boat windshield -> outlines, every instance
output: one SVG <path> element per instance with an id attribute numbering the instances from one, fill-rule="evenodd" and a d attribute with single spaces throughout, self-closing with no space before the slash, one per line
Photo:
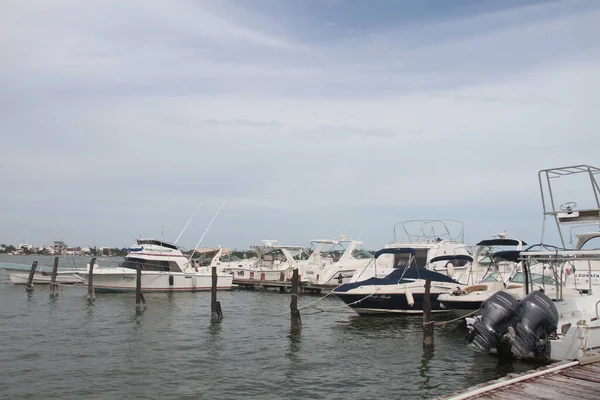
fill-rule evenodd
<path id="1" fill-rule="evenodd" d="M 352 253 L 352 257 L 356 259 L 370 259 L 374 257 L 371 253 L 365 250 L 363 250 L 355 249 Z"/>
<path id="2" fill-rule="evenodd" d="M 122 268 L 132 269 L 137 270 L 138 262 L 141 266 L 143 271 L 171 271 L 180 272 L 181 270 L 176 262 L 170 261 L 154 260 L 136 259 L 138 258 L 127 257 L 121 265 Z"/>
<path id="3" fill-rule="evenodd" d="M 494 272 L 489 274 L 480 282 L 502 282 L 502 280 L 500 275 L 498 272 Z"/>
<path id="4" fill-rule="evenodd" d="M 531 275 L 532 281 L 533 283 L 538 284 L 548 284 L 553 285 L 556 283 L 554 279 L 548 276 L 545 276 L 541 274 L 532 273 Z M 524 276 L 523 272 L 518 272 L 510 281 L 514 283 L 524 283 Z"/>
<path id="5" fill-rule="evenodd" d="M 400 268 L 413 267 L 415 266 L 420 267 L 424 267 L 427 263 L 427 259 L 428 249 L 415 249 L 415 254 L 414 259 L 411 259 L 411 255 L 407 253 L 400 253 L 394 254 L 394 268 Z M 411 265 L 408 264 L 411 263 Z"/>

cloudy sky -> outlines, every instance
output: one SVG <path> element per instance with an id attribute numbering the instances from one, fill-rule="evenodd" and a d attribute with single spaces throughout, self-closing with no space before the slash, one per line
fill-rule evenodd
<path id="1" fill-rule="evenodd" d="M 199 203 L 200 210 L 178 243 L 193 248 L 222 202 L 227 202 L 202 244 L 244 248 L 268 238 L 288 244 L 307 244 L 310 239 L 344 235 L 361 238 L 370 249 L 391 241 L 393 223 L 407 219 L 455 218 L 465 222 L 466 241 L 473 242 L 503 231 L 531 242 L 539 241 L 541 218 L 537 170 L 573 164 L 600 164 L 600 2 L 595 0 L 529 1 L 276 0 L 242 1 L 3 0 L 0 15 L 0 133 L 0 242 L 16 244 L 23 240 L 37 245 L 61 238 L 71 245 L 125 246 L 141 235 L 174 240 Z M 564 201 L 579 199 L 568 189 Z"/>

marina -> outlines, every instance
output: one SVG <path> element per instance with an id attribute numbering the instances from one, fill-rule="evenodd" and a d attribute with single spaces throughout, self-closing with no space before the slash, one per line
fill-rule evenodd
<path id="1" fill-rule="evenodd" d="M 589 231 L 575 235 L 577 243 L 574 249 L 559 248 L 544 243 L 532 246 L 504 234 L 481 241 L 470 251 L 461 236 L 442 239 L 432 227 L 439 224 L 447 231 L 448 220 L 421 220 L 419 240 L 393 241 L 373 254 L 356 248 L 361 242 L 342 237 L 332 240 L 312 240 L 313 247 L 281 245 L 272 240 L 255 247 L 258 257 L 243 260 L 224 256 L 220 246 L 210 260 L 194 258 L 195 250 L 188 256 L 175 243 L 149 238 L 137 238 L 122 259 L 112 260 L 82 257 L 67 262 L 60 257 L 28 256 L 1 256 L 0 302 L 10 305 L 0 315 L 0 336 L 17 346 L 17 356 L 9 359 L 8 390 L 20 391 L 18 377 L 31 367 L 28 355 L 27 341 L 14 339 L 15 327 L 52 317 L 76 330 L 84 329 L 89 339 L 92 330 L 124 329 L 125 336 L 154 335 L 155 319 L 146 327 L 145 319 L 160 316 L 169 322 L 157 331 L 177 337 L 175 347 L 165 342 L 166 358 L 184 358 L 196 377 L 173 386 L 159 374 L 150 374 L 166 388 L 161 397 L 197 396 L 201 395 L 237 398 L 241 389 L 245 397 L 258 398 L 275 391 L 279 397 L 334 398 L 376 396 L 384 398 L 510 398 L 527 393 L 534 398 L 554 399 L 567 394 L 593 399 L 600 383 L 592 374 L 600 371 L 600 289 L 593 277 L 600 261 L 600 250 L 586 246 L 599 236 Z M 600 223 L 600 190 L 594 177 L 600 170 L 585 165 L 539 171 L 540 183 L 544 174 L 565 177 L 576 174 L 588 174 L 597 206 L 579 211 L 575 202 L 556 206 L 549 179 L 547 198 L 541 184 L 545 218 L 554 218 L 563 245 L 563 224 Z M 112 356 L 138 347 L 137 362 L 144 359 L 140 352 L 157 344 L 139 337 L 124 350 L 118 346 Z M 256 361 L 281 371 L 281 356 L 287 357 L 288 372 L 277 380 L 270 371 L 255 370 Z M 62 397 L 107 394 L 106 386 L 96 391 L 87 388 L 72 392 L 54 389 Z M 198 325 L 207 327 L 203 354 L 197 354 L 195 332 Z M 389 385 L 389 373 L 411 376 L 418 359 L 418 378 Z M 298 375 L 312 384 L 299 392 L 280 382 L 294 382 Z M 98 308 L 111 317 L 100 319 L 104 325 L 89 327 Z M 52 355 L 66 364 L 83 353 L 81 349 L 72 355 Z M 129 308 L 127 320 L 108 309 L 117 304 L 120 313 Z M 492 374 L 477 374 L 487 366 L 496 366 Z M 326 245 L 344 245 L 341 249 L 325 250 Z M 333 381 L 347 385 L 332 390 Z M 151 349 L 149 357 L 165 357 Z M 73 310 L 60 317 L 63 307 Z M 227 371 L 218 363 L 227 359 Z M 277 388 L 264 383 L 278 381 Z M 200 360 L 212 369 L 199 367 Z M 34 329 L 47 329 L 46 322 Z M 105 370 L 100 376 L 115 376 Z M 100 372 L 87 365 L 93 375 Z M 42 394 L 39 387 L 32 397 Z M 148 379 L 138 374 L 133 379 Z M 73 283 L 66 276 L 79 279 Z M 578 271 L 578 280 L 571 278 Z"/>

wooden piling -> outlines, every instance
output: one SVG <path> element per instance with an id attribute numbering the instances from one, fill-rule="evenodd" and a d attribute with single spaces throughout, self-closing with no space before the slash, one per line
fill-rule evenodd
<path id="1" fill-rule="evenodd" d="M 141 273 L 142 269 L 142 265 L 139 261 L 137 265 L 136 282 L 136 310 L 139 312 L 145 310 L 147 307 L 145 299 L 143 294 L 141 291 L 141 285 L 142 275 Z"/>
<path id="2" fill-rule="evenodd" d="M 423 347 L 433 349 L 434 345 L 434 325 L 431 321 L 431 310 L 432 308 L 430 296 L 431 280 L 426 280 L 425 286 L 425 290 L 423 304 Z"/>
<path id="3" fill-rule="evenodd" d="M 88 292 L 87 296 L 88 300 L 94 300 L 95 298 L 95 293 L 93 285 L 93 271 L 96 259 L 96 257 L 93 257 L 90 261 L 89 265 L 88 278 Z"/>
<path id="4" fill-rule="evenodd" d="M 28 282 L 26 286 L 26 291 L 28 292 L 32 292 L 34 289 L 33 285 L 33 281 L 36 269 L 37 269 L 37 261 L 33 261 L 28 279 Z"/>
<path id="5" fill-rule="evenodd" d="M 211 298 L 211 322 L 217 322 L 223 319 L 223 315 L 221 305 L 219 301 L 217 301 L 217 285 L 218 279 L 216 265 L 211 268 L 212 272 Z"/>
<path id="6" fill-rule="evenodd" d="M 50 297 L 54 297 L 58 296 L 59 292 L 58 289 L 58 285 L 56 282 L 59 260 L 59 256 L 55 257 L 54 262 L 51 278 L 50 291 Z"/>
<path id="7" fill-rule="evenodd" d="M 291 313 L 291 330 L 294 332 L 298 332 L 302 330 L 302 325 L 300 313 L 297 307 L 298 295 L 299 277 L 298 273 L 298 269 L 294 269 L 293 271 L 291 293 L 290 311 Z"/>

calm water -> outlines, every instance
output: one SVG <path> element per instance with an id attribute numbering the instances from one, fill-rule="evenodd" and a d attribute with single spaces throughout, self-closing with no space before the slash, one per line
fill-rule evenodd
<path id="1" fill-rule="evenodd" d="M 424 353 L 422 347 L 421 317 L 361 318 L 350 312 L 336 298 L 327 298 L 317 305 L 328 311 L 301 310 L 304 327 L 300 335 L 289 335 L 289 294 L 235 291 L 219 293 L 225 318 L 220 324 L 210 324 L 210 293 L 147 294 L 148 309 L 141 315 L 136 315 L 134 294 L 98 294 L 94 303 L 87 303 L 85 288 L 64 287 L 58 299 L 50 299 L 47 287 L 37 286 L 32 294 L 27 294 L 23 286 L 13 286 L 4 270 L 0 270 L 0 398 L 24 398 L 161 398 L 252 399 L 339 399 L 370 398 L 393 399 L 429 398 L 445 394 L 514 372 L 520 372 L 536 366 L 517 363 L 501 363 L 495 358 L 475 354 L 464 346 L 464 331 L 454 326 L 436 329 L 434 353 Z M 29 263 L 34 259 L 49 265 L 53 259 L 3 256 L 0 261 Z M 80 257 L 75 263 L 83 266 L 89 259 Z M 317 300 L 315 296 L 305 296 L 303 302 Z"/>

